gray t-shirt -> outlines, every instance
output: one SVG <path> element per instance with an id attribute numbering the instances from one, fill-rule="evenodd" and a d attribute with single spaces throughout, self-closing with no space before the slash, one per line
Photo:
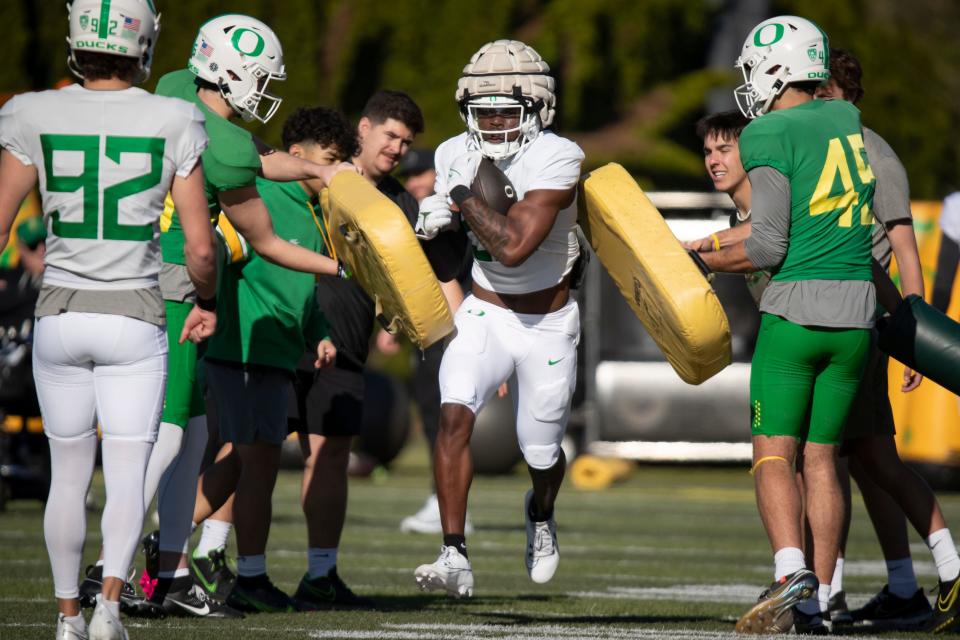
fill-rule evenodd
<path id="1" fill-rule="evenodd" d="M 863 131 L 864 144 L 870 166 L 876 179 L 876 184 L 873 205 L 873 212 L 876 219 L 872 237 L 874 258 L 882 265 L 885 270 L 889 270 L 892 253 L 892 249 L 886 232 L 887 226 L 896 221 L 904 220 L 912 221 L 910 205 L 909 184 L 906 172 L 897 155 L 883 138 L 864 126 Z"/>
<path id="2" fill-rule="evenodd" d="M 841 328 L 869 328 L 873 327 L 876 310 L 876 295 L 872 281 L 835 280 L 801 280 L 797 281 L 771 281 L 763 293 L 759 311 L 777 315 L 799 325 Z M 759 269 L 774 269 L 782 263 L 787 251 L 791 218 L 791 190 L 788 178 L 771 166 L 759 166 L 748 173 L 752 189 L 752 230 L 744 244 L 748 259 Z"/>
<path id="3" fill-rule="evenodd" d="M 35 312 L 36 317 L 58 315 L 65 312 L 97 313 L 126 316 L 162 327 L 166 326 L 165 308 L 159 287 L 118 290 L 98 290 L 76 289 L 47 284 L 42 286 L 37 302 Z"/>

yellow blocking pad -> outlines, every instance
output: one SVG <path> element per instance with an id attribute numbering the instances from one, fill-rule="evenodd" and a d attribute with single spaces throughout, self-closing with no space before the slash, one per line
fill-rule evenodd
<path id="1" fill-rule="evenodd" d="M 571 465 L 570 474 L 571 480 L 577 489 L 594 490 L 606 489 L 615 482 L 622 480 L 628 477 L 635 467 L 634 462 L 618 458 L 608 458 L 585 454 L 577 457 Z"/>
<path id="2" fill-rule="evenodd" d="M 340 172 L 332 179 L 331 186 L 321 194 L 321 203 L 336 255 L 349 266 L 354 277 L 376 304 L 377 317 L 390 333 L 403 333 L 423 350 L 443 338 L 453 330 L 453 320 L 445 297 L 407 218 L 397 206 L 360 175 L 350 172 Z"/>
<path id="3" fill-rule="evenodd" d="M 600 260 L 637 316 L 679 376 L 687 383 L 700 384 L 727 366 L 732 358 L 728 319 L 714 291 L 669 228 L 661 215 L 626 170 L 618 164 L 611 163 L 592 172 L 581 179 L 578 201 L 580 226 Z"/>

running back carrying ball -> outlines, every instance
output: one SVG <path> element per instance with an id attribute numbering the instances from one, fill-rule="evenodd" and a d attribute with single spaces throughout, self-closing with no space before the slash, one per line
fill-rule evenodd
<path id="1" fill-rule="evenodd" d="M 517 200 L 515 189 L 507 176 L 488 158 L 483 158 L 479 164 L 476 177 L 471 186 L 471 191 L 492 209 L 504 215 Z"/>

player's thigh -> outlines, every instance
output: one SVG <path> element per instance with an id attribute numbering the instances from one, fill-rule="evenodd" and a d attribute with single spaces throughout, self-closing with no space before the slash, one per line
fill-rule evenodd
<path id="1" fill-rule="evenodd" d="M 156 440 L 165 389 L 167 358 L 167 338 L 164 328 L 143 321 L 121 316 L 112 316 L 110 322 L 117 338 L 113 348 L 100 354 L 94 366 L 94 379 L 97 398 L 97 406 L 104 437 L 120 439 L 152 442 Z"/>
<path id="2" fill-rule="evenodd" d="M 165 300 L 167 321 L 168 367 L 168 378 L 163 405 L 162 422 L 176 425 L 185 428 L 190 417 L 203 414 L 203 400 L 197 378 L 198 350 L 197 345 L 189 341 L 179 344 L 179 337 L 186 318 L 194 304 Z"/>
<path id="3" fill-rule="evenodd" d="M 516 368 L 516 383 L 511 385 L 514 397 L 518 442 L 528 464 L 535 468 L 548 468 L 556 462 L 564 432 L 569 419 L 572 396 L 576 385 L 577 363 L 577 346 L 579 338 L 579 313 L 575 303 L 548 315 L 533 328 L 518 329 L 515 341 L 528 345 L 526 353 Z"/>
<path id="4" fill-rule="evenodd" d="M 96 402 L 92 362 L 73 355 L 78 343 L 85 339 L 88 331 L 81 331 L 78 321 L 71 322 L 71 317 L 79 314 L 62 314 L 38 318 L 35 327 L 32 359 L 36 390 L 46 434 L 52 439 L 71 439 L 89 436 L 95 430 Z"/>
<path id="5" fill-rule="evenodd" d="M 460 404 L 469 408 L 474 414 L 478 413 L 496 390 L 513 372 L 515 363 L 513 356 L 504 343 L 506 325 L 509 321 L 508 311 L 468 296 L 455 316 L 455 335 L 443 355 L 439 373 L 441 404 Z"/>
<path id="6" fill-rule="evenodd" d="M 806 432 L 808 415 L 820 350 L 816 335 L 806 328 L 774 315 L 763 313 L 751 367 L 750 398 L 751 432 L 753 436 L 786 436 L 801 438 Z"/>
<path id="7" fill-rule="evenodd" d="M 870 347 L 870 335 L 868 329 L 822 331 L 821 343 L 830 348 L 830 357 L 816 377 L 810 413 L 808 441 L 823 444 L 838 444 L 842 439 L 844 426 L 860 384 Z"/>

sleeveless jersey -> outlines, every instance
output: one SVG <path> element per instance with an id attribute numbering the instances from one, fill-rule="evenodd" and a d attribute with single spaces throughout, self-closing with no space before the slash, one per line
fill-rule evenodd
<path id="1" fill-rule="evenodd" d="M 472 233 L 467 233 L 477 250 L 472 270 L 473 281 L 483 288 L 504 294 L 524 294 L 547 289 L 558 284 L 571 270 L 579 254 L 576 232 L 577 207 L 575 198 L 571 205 L 560 211 L 551 229 L 540 245 L 527 260 L 515 267 L 507 267 L 489 257 L 482 245 Z M 526 192 L 540 189 L 565 190 L 577 185 L 584 154 L 577 144 L 545 130 L 515 155 L 496 164 L 513 183 L 518 200 L 522 200 Z M 449 167 L 455 159 L 473 148 L 467 132 L 443 142 L 435 153 L 437 176 L 436 193 L 447 193 L 446 178 Z"/>
<path id="2" fill-rule="evenodd" d="M 787 109 L 773 111 L 754 120 L 744 129 L 740 139 L 741 158 L 746 172 L 761 166 L 771 166 L 789 179 L 791 194 L 791 214 L 788 249 L 783 262 L 771 272 L 773 281 L 828 280 L 871 280 L 871 235 L 874 219 L 872 210 L 875 179 L 866 155 L 858 110 L 848 102 L 837 100 L 816 100 Z"/>
<path id="3" fill-rule="evenodd" d="M 79 289 L 118 290 L 157 286 L 160 267 L 159 221 L 174 175 L 187 177 L 208 144 L 199 109 L 182 101 L 160 97 L 134 87 L 120 91 L 92 91 L 75 84 L 63 89 L 14 96 L 0 111 L 0 144 L 24 163 L 37 167 L 44 219 L 47 231 L 44 284 Z"/>

